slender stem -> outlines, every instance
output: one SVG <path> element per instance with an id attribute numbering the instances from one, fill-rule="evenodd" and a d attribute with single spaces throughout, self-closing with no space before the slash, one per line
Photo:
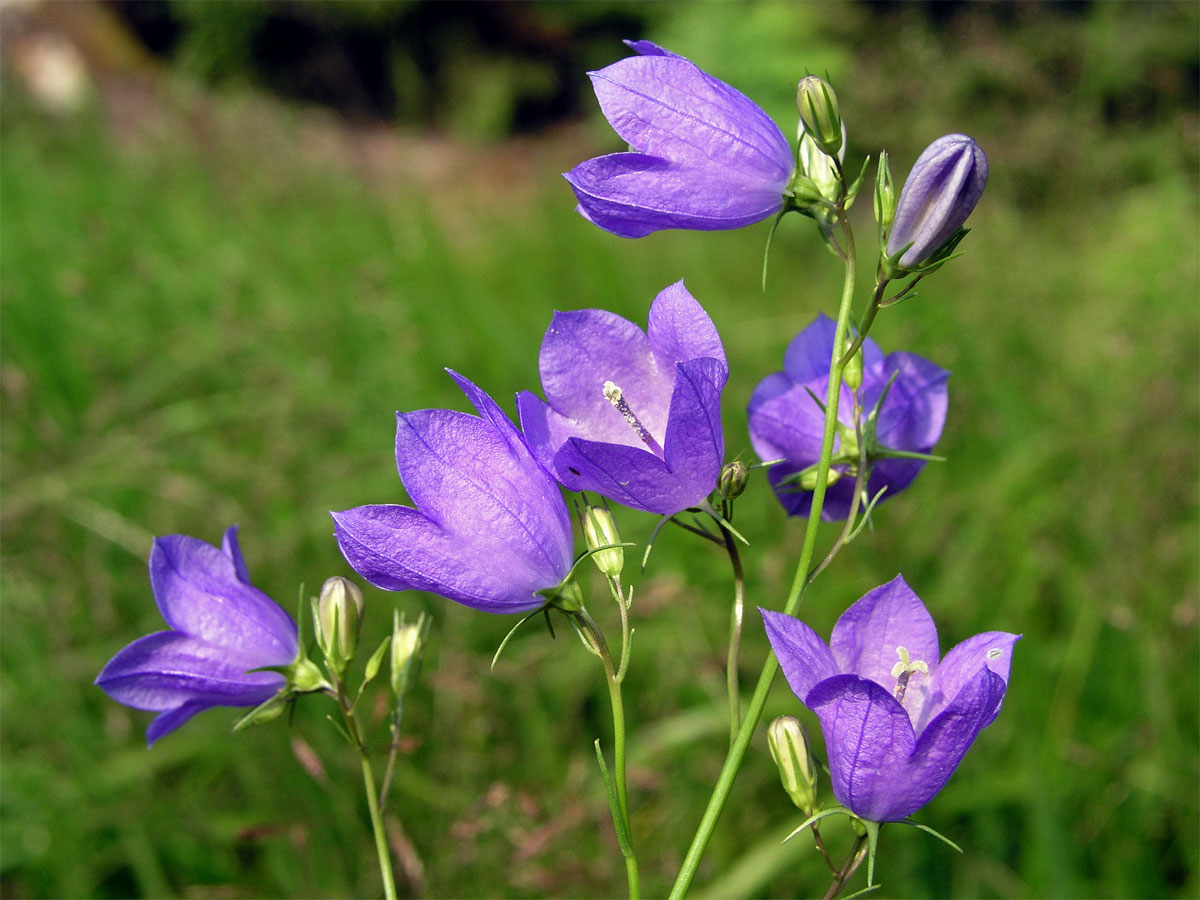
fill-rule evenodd
<path id="1" fill-rule="evenodd" d="M 359 748 L 365 790 L 367 798 L 381 874 L 383 878 L 385 896 L 386 900 L 396 900 L 396 892 L 390 854 L 380 808 L 376 798 L 376 788 L 368 755 L 363 748 Z"/>
<path id="2" fill-rule="evenodd" d="M 403 713 L 403 698 L 398 700 L 392 716 L 391 729 L 391 740 L 383 777 L 378 796 L 381 811 L 386 809 L 400 743 L 400 729 Z"/>
<path id="3" fill-rule="evenodd" d="M 396 900 L 396 888 L 388 843 L 377 794 L 376 784 L 362 732 L 361 725 L 353 704 L 345 694 L 344 687 L 339 678 L 335 678 L 335 689 L 346 730 L 359 756 L 364 780 L 364 785 L 386 900 Z"/>
<path id="4" fill-rule="evenodd" d="M 845 236 L 845 275 L 833 341 L 822 444 L 814 492 L 800 557 L 784 609 L 785 614 L 794 615 L 800 605 L 807 583 L 807 577 L 814 553 L 821 513 L 823 508 L 837 424 L 837 414 L 843 373 L 847 359 L 842 355 L 850 317 L 856 271 L 856 258 L 853 234 L 842 209 L 841 219 Z M 679 900 L 687 893 L 725 803 L 761 715 L 778 668 L 778 662 L 773 652 L 769 652 L 740 729 L 729 750 L 708 804 L 670 894 L 671 900 Z"/>
<path id="5" fill-rule="evenodd" d="M 731 745 L 736 739 L 741 723 L 738 667 L 744 612 L 744 575 L 736 540 L 728 529 L 721 527 L 725 547 L 730 559 L 734 577 L 734 597 L 731 611 L 729 644 L 726 671 L 726 675 L 730 720 L 730 739 Z"/>
<path id="6" fill-rule="evenodd" d="M 835 875 L 828 890 L 823 896 L 822 900 L 833 900 L 841 890 L 848 878 L 853 875 L 861 864 L 867 852 L 866 837 L 861 835 L 856 840 L 844 865 Z"/>

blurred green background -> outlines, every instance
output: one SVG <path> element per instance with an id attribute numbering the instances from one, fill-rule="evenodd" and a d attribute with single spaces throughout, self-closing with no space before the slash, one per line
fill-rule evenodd
<path id="1" fill-rule="evenodd" d="M 627 55 L 620 38 L 651 37 L 741 88 L 792 131 L 792 83 L 807 70 L 830 73 L 849 127 L 851 163 L 886 146 L 898 179 L 932 137 L 969 132 L 989 153 L 992 177 L 961 259 L 927 282 L 922 298 L 881 316 L 872 333 L 885 350 L 911 349 L 954 371 L 944 454 L 820 579 L 803 614 L 820 633 L 860 594 L 902 571 L 936 617 L 945 647 L 983 629 L 1021 631 L 1006 708 L 919 819 L 959 842 L 963 856 L 910 828 L 883 830 L 881 897 L 1196 897 L 1198 865 L 1198 376 L 1197 25 L 1196 3 L 994 4 L 740 3 L 444 4 L 65 4 L 5 7 L 0 193 L 3 609 L 0 889 L 4 897 L 306 897 L 380 894 L 357 769 L 314 698 L 293 719 L 230 736 L 234 711 L 210 711 L 146 751 L 147 715 L 113 704 L 90 682 L 119 647 L 160 626 L 144 569 L 152 535 L 181 532 L 215 541 L 236 522 L 254 582 L 291 609 L 299 588 L 347 572 L 326 511 L 403 498 L 391 454 L 395 409 L 466 405 L 441 368 L 465 372 L 510 408 L 513 391 L 537 386 L 536 351 L 552 310 L 601 306 L 643 323 L 652 296 L 682 276 L 720 328 L 733 368 L 724 406 L 728 454 L 748 453 L 743 402 L 796 332 L 836 299 L 841 274 L 804 219 L 788 218 L 777 235 L 765 294 L 758 287 L 766 225 L 725 234 L 665 233 L 625 242 L 582 222 L 559 172 L 620 144 L 597 113 L 584 72 Z M 487 669 L 510 622 L 430 597 L 368 590 L 367 641 L 385 634 L 394 606 L 436 619 L 421 686 L 411 705 L 390 816 L 405 896 L 616 897 L 625 882 L 590 744 L 610 731 L 601 673 L 575 641 L 530 627 Z M 647 896 L 668 889 L 724 756 L 723 661 L 729 578 L 720 556 L 682 532 L 665 531 L 635 592 L 637 639 L 626 694 L 632 733 L 631 798 Z M 809 841 L 778 842 L 797 823 L 759 735 L 698 877 L 696 897 L 816 895 L 829 883 Z M 760 478 L 739 503 L 751 604 L 780 607 L 799 548 L 803 522 L 786 521 Z M 751 615 L 742 659 L 747 686 L 761 665 L 766 640 Z M 652 518 L 620 514 L 626 540 L 646 541 Z M 858 204 L 856 226 L 870 272 L 870 204 Z M 768 715 L 801 709 L 780 679 Z M 831 824 L 825 838 L 843 853 L 851 835 Z"/>

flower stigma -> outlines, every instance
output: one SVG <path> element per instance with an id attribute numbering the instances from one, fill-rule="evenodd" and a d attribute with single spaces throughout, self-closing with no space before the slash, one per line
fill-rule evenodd
<path id="1" fill-rule="evenodd" d="M 930 669 L 925 662 L 918 660 L 910 660 L 910 654 L 904 646 L 899 646 L 895 649 L 900 660 L 892 667 L 891 676 L 897 679 L 894 697 L 899 703 L 903 701 L 909 679 L 914 672 L 920 672 L 927 675 Z"/>
<path id="2" fill-rule="evenodd" d="M 606 400 L 617 410 L 646 446 L 660 458 L 664 457 L 663 449 L 640 421 L 624 398 L 622 389 L 610 380 L 606 380 L 603 386 L 603 393 Z"/>

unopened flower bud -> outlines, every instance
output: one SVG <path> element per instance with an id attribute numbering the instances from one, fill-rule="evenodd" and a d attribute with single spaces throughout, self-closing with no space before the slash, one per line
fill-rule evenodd
<path id="1" fill-rule="evenodd" d="M 718 480 L 718 490 L 722 498 L 726 500 L 733 500 L 744 492 L 749 476 L 749 470 L 745 463 L 740 460 L 733 460 L 723 465 Z"/>
<path id="2" fill-rule="evenodd" d="M 893 222 L 896 209 L 896 199 L 893 180 L 890 168 L 887 151 L 882 150 L 879 157 L 873 204 L 875 217 L 879 227 L 881 238 L 886 237 Z"/>
<path id="3" fill-rule="evenodd" d="M 806 491 L 814 491 L 817 484 L 818 469 L 815 466 L 810 469 L 806 470 L 800 474 L 799 481 L 800 487 Z M 829 468 L 826 479 L 826 487 L 831 486 L 841 479 L 843 472 L 837 469 Z"/>
<path id="4" fill-rule="evenodd" d="M 792 716 L 782 716 L 775 719 L 768 728 L 768 744 L 770 752 L 778 768 L 784 789 L 798 809 L 807 815 L 816 811 L 816 787 L 817 773 L 810 754 L 805 730 L 799 720 Z"/>
<path id="5" fill-rule="evenodd" d="M 620 536 L 616 524 L 610 511 L 605 507 L 586 506 L 582 517 L 583 531 L 587 548 L 592 551 L 591 558 L 601 572 L 609 578 L 618 578 L 623 568 L 624 558 L 623 548 L 619 546 L 612 546 L 620 543 Z"/>
<path id="6" fill-rule="evenodd" d="M 929 259 L 960 229 L 980 199 L 987 181 L 988 163 L 984 151 L 969 137 L 959 133 L 937 138 L 918 158 L 903 187 L 886 247 L 886 256 L 894 257 L 903 251 L 898 261 L 899 270 L 913 269 Z"/>
<path id="7" fill-rule="evenodd" d="M 840 181 L 837 170 L 830 156 L 823 151 L 812 136 L 804 131 L 799 140 L 799 154 L 800 166 L 805 177 L 814 185 L 822 197 L 830 201 L 836 201 L 838 197 Z M 797 179 L 792 179 L 798 186 L 802 183 Z M 844 153 L 844 147 L 842 153 L 838 155 L 840 159 Z"/>
<path id="8" fill-rule="evenodd" d="M 419 670 L 430 625 L 430 620 L 422 610 L 414 623 L 407 623 L 399 611 L 394 611 L 392 639 L 390 645 L 390 684 L 393 696 L 398 699 L 404 696 Z"/>
<path id="9" fill-rule="evenodd" d="M 863 354 L 861 345 L 859 348 L 847 363 L 843 370 L 843 382 L 853 390 L 857 390 L 861 386 L 863 378 Z"/>
<path id="10" fill-rule="evenodd" d="M 830 156 L 838 155 L 844 144 L 845 133 L 834 91 L 827 81 L 815 75 L 809 75 L 799 81 L 797 92 L 797 102 L 801 120 L 806 131 L 813 139 L 822 152 Z"/>
<path id="11" fill-rule="evenodd" d="M 363 602 L 361 591 L 354 583 L 340 576 L 334 576 L 325 581 L 315 605 L 314 620 L 317 641 L 330 667 L 340 674 L 345 671 L 357 648 L 361 625 Z"/>

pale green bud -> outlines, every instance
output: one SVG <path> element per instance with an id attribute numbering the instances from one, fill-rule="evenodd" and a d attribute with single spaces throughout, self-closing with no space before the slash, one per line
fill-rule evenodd
<path id="1" fill-rule="evenodd" d="M 799 483 L 802 489 L 808 491 L 814 491 L 817 484 L 818 469 L 814 466 L 813 468 L 803 471 L 800 476 Z M 831 486 L 837 482 L 842 477 L 843 473 L 835 468 L 829 468 L 826 480 L 826 487 Z"/>
<path id="2" fill-rule="evenodd" d="M 809 75 L 799 81 L 797 92 L 797 103 L 804 128 L 822 152 L 830 156 L 837 156 L 844 144 L 844 130 L 835 93 L 826 80 L 814 75 Z"/>
<path id="3" fill-rule="evenodd" d="M 768 728 L 768 747 L 779 771 L 783 788 L 800 811 L 808 815 L 816 811 L 816 790 L 817 772 L 810 755 L 806 733 L 801 722 L 793 716 L 782 716 L 775 719 Z"/>
<path id="4" fill-rule="evenodd" d="M 398 699 L 404 696 L 419 670 L 430 625 L 429 617 L 422 611 L 415 622 L 407 623 L 398 611 L 394 611 L 392 639 L 390 645 L 390 684 L 393 696 Z"/>
<path id="5" fill-rule="evenodd" d="M 863 377 L 863 355 L 861 345 L 853 356 L 848 362 L 843 370 L 843 382 L 853 390 L 857 390 L 861 386 Z"/>
<path id="6" fill-rule="evenodd" d="M 799 154 L 800 166 L 806 178 L 815 186 L 821 197 L 836 202 L 839 195 L 840 179 L 832 158 L 823 151 L 812 136 L 805 131 L 799 139 Z M 803 184 L 797 179 L 792 179 L 795 184 Z"/>
<path id="7" fill-rule="evenodd" d="M 317 641 L 329 666 L 339 674 L 345 671 L 357 648 L 360 631 L 363 608 L 363 599 L 360 589 L 352 582 L 340 576 L 334 576 L 325 581 L 315 605 L 314 622 Z"/>
<path id="8" fill-rule="evenodd" d="M 874 214 L 879 227 L 881 239 L 885 239 L 894 219 L 897 201 L 891 172 L 889 164 L 887 150 L 880 152 L 877 168 L 877 175 L 873 200 Z"/>
<path id="9" fill-rule="evenodd" d="M 611 546 L 620 543 L 620 537 L 616 524 L 610 511 L 605 507 L 586 506 L 582 518 L 583 531 L 587 548 L 592 551 L 591 558 L 601 572 L 609 578 L 618 578 L 622 572 L 624 560 L 624 551 L 621 546 Z M 607 549 L 597 550 L 602 547 Z"/>
<path id="10" fill-rule="evenodd" d="M 721 469 L 718 481 L 718 490 L 722 498 L 729 500 L 735 499 L 744 492 L 749 476 L 749 470 L 745 463 L 739 460 L 734 460 L 725 464 Z"/>

